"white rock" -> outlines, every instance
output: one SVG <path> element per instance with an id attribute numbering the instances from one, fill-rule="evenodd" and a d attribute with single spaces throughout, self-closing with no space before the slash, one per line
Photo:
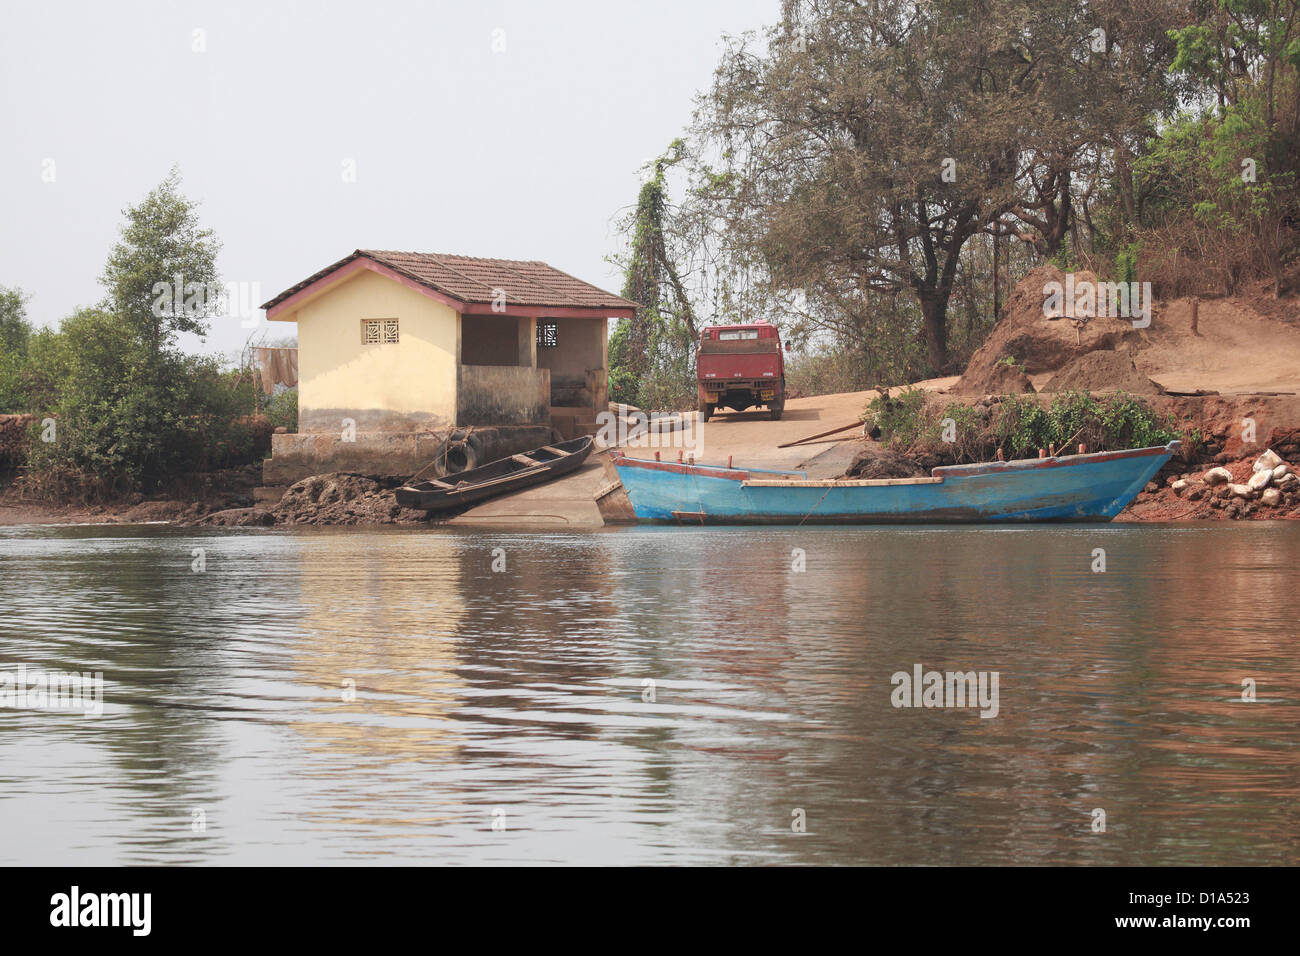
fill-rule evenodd
<path id="1" fill-rule="evenodd" d="M 1275 506 L 1279 504 L 1281 500 L 1281 492 L 1275 488 L 1268 488 L 1263 493 L 1260 500 L 1263 505 L 1271 506 Z"/>
<path id="2" fill-rule="evenodd" d="M 1252 490 L 1247 484 L 1231 483 L 1228 487 L 1233 496 L 1241 498 L 1248 498 Z"/>
<path id="3" fill-rule="evenodd" d="M 1272 480 L 1272 474 L 1271 470 L 1261 470 L 1252 474 L 1247 483 L 1251 490 L 1260 491 L 1269 486 Z"/>
<path id="4" fill-rule="evenodd" d="M 1169 485 L 1176 494 L 1181 494 L 1188 486 L 1189 482 L 1184 479 L 1178 479 L 1174 481 Z"/>
<path id="5" fill-rule="evenodd" d="M 1293 472 L 1288 472 L 1279 479 L 1276 479 L 1275 483 L 1277 487 L 1285 489 L 1293 487 L 1300 483 L 1300 477 Z"/>
<path id="6" fill-rule="evenodd" d="M 1291 472 L 1290 466 L 1286 463 L 1282 463 L 1272 470 L 1272 476 L 1275 483 L 1287 474 Z"/>
<path id="7" fill-rule="evenodd" d="M 1232 475 L 1226 468 L 1220 467 L 1214 467 L 1207 471 L 1204 476 L 1204 480 L 1212 486 L 1216 486 L 1228 483 L 1232 481 Z"/>
<path id="8" fill-rule="evenodd" d="M 1255 464 L 1256 468 L 1264 467 L 1271 471 L 1279 465 L 1285 463 L 1272 449 L 1268 449 L 1258 458 Z"/>

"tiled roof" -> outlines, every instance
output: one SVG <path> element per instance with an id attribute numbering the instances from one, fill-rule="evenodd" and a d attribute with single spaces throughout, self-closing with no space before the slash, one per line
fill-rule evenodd
<path id="1" fill-rule="evenodd" d="M 509 306 L 568 308 L 636 308 L 636 303 L 604 291 L 542 262 L 483 258 L 453 255 L 379 250 L 358 250 L 281 293 L 261 307 L 269 309 L 358 257 L 369 258 L 427 287 L 464 303 L 491 303 L 503 289 Z"/>

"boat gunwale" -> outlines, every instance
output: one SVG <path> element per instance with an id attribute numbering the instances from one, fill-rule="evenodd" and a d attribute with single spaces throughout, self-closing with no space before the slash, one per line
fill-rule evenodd
<path id="1" fill-rule="evenodd" d="M 620 449 L 611 449 L 610 458 L 615 467 L 643 467 L 655 470 L 692 474 L 706 471 L 712 473 L 704 477 L 712 477 L 742 481 L 749 475 L 754 473 L 801 476 L 802 481 L 807 472 L 793 469 L 739 468 L 722 465 L 693 464 L 681 462 L 636 458 L 627 455 Z"/>
<path id="2" fill-rule="evenodd" d="M 742 481 L 742 487 L 789 487 L 812 488 L 901 486 L 943 484 L 944 478 L 920 476 L 916 477 L 883 479 L 846 479 L 842 480 L 830 479 L 783 480 L 759 479 Z"/>
<path id="3" fill-rule="evenodd" d="M 419 482 L 400 486 L 395 492 L 426 496 L 437 502 L 454 502 L 461 497 L 503 484 L 529 481 L 534 478 L 562 469 L 577 456 L 579 468 L 594 448 L 594 441 L 591 436 L 580 436 L 546 447 L 563 453 L 529 464 L 519 461 L 517 456 L 502 458 L 463 472 L 438 479 L 425 479 Z M 423 505 L 409 505 L 417 510 L 433 510 Z M 466 480 L 464 476 L 474 476 L 477 472 L 482 476 Z M 562 447 L 569 444 L 577 446 L 567 450 Z M 458 479 L 453 485 L 449 479 Z"/>
<path id="4" fill-rule="evenodd" d="M 1166 445 L 1064 456 L 942 466 L 932 469 L 930 476 L 886 479 L 750 479 L 753 473 L 801 475 L 806 473 L 769 469 L 752 469 L 633 458 L 617 450 L 611 453 L 612 463 L 617 467 L 636 467 L 738 481 L 745 487 L 800 487 L 817 488 L 840 487 L 873 487 L 942 484 L 947 477 L 953 478 L 1028 472 L 1035 470 L 1077 466 L 1116 460 L 1142 458 L 1175 453 L 1182 442 L 1174 439 Z"/>
<path id="5" fill-rule="evenodd" d="M 1141 448 L 1029 459 L 1017 459 L 1005 462 L 993 462 L 973 463 L 939 466 L 933 469 L 931 475 L 938 477 L 961 477 L 1063 467 L 1125 459 L 1147 457 L 1176 453 L 1181 445 L 1180 440 L 1173 440 L 1163 446 L 1146 446 Z"/>

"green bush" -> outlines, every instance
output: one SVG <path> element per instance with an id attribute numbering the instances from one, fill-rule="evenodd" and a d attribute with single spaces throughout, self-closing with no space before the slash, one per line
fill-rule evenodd
<path id="1" fill-rule="evenodd" d="M 1116 280 L 1122 283 L 1131 283 L 1136 281 L 1141 242 L 1134 242 L 1123 246 L 1116 256 L 1115 267 Z"/>
<path id="2" fill-rule="evenodd" d="M 881 430 L 881 441 L 894 452 L 913 456 L 936 454 L 955 463 L 981 460 L 990 446 L 981 424 L 978 408 L 958 403 L 943 406 L 927 401 L 927 393 L 920 389 L 906 389 L 893 398 L 878 397 L 870 402 L 867 410 L 868 416 Z"/>
<path id="3" fill-rule="evenodd" d="M 1161 419 L 1143 402 L 1130 394 L 1119 392 L 1098 399 L 1085 392 L 1065 392 L 1055 396 L 1050 406 L 1044 407 L 1032 398 L 1012 395 L 1003 398 L 992 426 L 992 436 L 1008 457 L 1035 457 L 1039 449 L 1085 443 L 1091 452 L 1162 445 L 1181 436 L 1173 418 Z"/>
<path id="4" fill-rule="evenodd" d="M 44 377 L 28 395 L 28 407 L 36 405 L 35 395 L 40 393 L 39 413 L 56 419 L 55 440 L 47 443 L 34 433 L 28 456 L 27 481 L 31 487 L 50 496 L 83 500 L 106 499 L 137 489 L 152 490 L 188 472 L 238 465 L 255 459 L 266 444 L 271 426 L 265 418 L 251 418 L 255 384 L 249 376 L 223 369 L 215 358 L 187 356 L 170 349 L 155 354 L 111 314 L 88 308 L 65 320 L 59 333 L 42 343 L 34 338 L 33 355 L 43 348 L 56 361 L 41 371 Z"/>
<path id="5" fill-rule="evenodd" d="M 293 387 L 271 396 L 267 399 L 263 410 L 272 428 L 283 427 L 290 433 L 296 433 L 298 429 L 298 389 Z"/>
<path id="6" fill-rule="evenodd" d="M 881 431 L 881 440 L 891 447 L 898 449 L 910 448 L 920 441 L 930 424 L 926 417 L 926 394 L 924 390 L 907 388 L 894 397 L 878 396 L 868 403 L 867 416 Z"/>
<path id="7" fill-rule="evenodd" d="M 1161 418 L 1139 399 L 1122 392 L 1095 399 L 1086 392 L 1060 393 L 1046 406 L 1031 396 L 1005 395 L 993 413 L 957 402 L 944 406 L 928 400 L 924 390 L 909 389 L 892 398 L 875 398 L 867 407 L 868 416 L 881 430 L 881 440 L 891 451 L 915 457 L 933 454 L 953 462 L 991 460 L 1000 447 L 1008 459 L 1036 457 L 1039 449 L 1068 450 L 1083 442 L 1091 452 L 1157 446 L 1182 438 L 1195 445 L 1201 438 L 1197 431 L 1183 436 L 1172 418 Z M 944 441 L 946 429 L 954 440 Z"/>
<path id="8" fill-rule="evenodd" d="M 648 412 L 678 411 L 694 409 L 698 402 L 698 390 L 693 373 L 681 368 L 669 366 L 650 369 L 642 380 L 637 391 L 637 401 L 632 403 Z"/>

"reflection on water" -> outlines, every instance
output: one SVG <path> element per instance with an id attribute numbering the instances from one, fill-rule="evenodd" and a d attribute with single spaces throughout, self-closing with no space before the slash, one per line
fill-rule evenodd
<path id="1" fill-rule="evenodd" d="M 105 673 L 103 717 L 0 709 L 0 861 L 8 863 L 599 862 L 1255 864 L 1299 862 L 1300 670 L 1295 649 L 1300 526 L 1257 523 L 1235 526 L 704 530 L 655 528 L 558 535 L 411 530 L 267 532 L 94 527 L 0 529 L 0 664 Z M 913 668 L 999 671 L 1000 715 L 985 721 L 973 710 L 892 708 L 890 675 Z M 1106 810 L 1106 833 L 1092 833 L 1093 808 Z M 1093 574 L 1094 548 L 1105 548 L 1107 572 Z M 1245 678 L 1255 681 L 1257 702 L 1240 701 Z M 795 811 L 806 814 L 807 833 L 792 832 Z M 800 548 L 807 570 L 790 570 Z M 199 547 L 207 570 L 191 570 Z"/>

